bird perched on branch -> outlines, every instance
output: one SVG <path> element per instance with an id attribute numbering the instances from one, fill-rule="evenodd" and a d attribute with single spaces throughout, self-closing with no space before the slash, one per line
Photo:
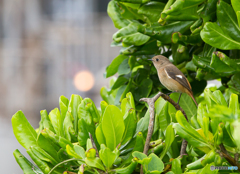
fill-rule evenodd
<path id="1" fill-rule="evenodd" d="M 173 92 L 179 92 L 180 94 L 179 98 L 177 103 L 179 103 L 180 99 L 182 93 L 185 93 L 189 95 L 193 100 L 197 106 L 199 106 L 198 105 L 194 97 L 193 98 L 193 94 L 191 86 L 189 82 L 182 72 L 174 65 L 169 61 L 169 59 L 161 55 L 156 55 L 158 56 L 154 56 L 152 59 L 148 59 L 152 61 L 154 65 L 157 70 L 159 79 L 162 84 L 169 90 Z"/>

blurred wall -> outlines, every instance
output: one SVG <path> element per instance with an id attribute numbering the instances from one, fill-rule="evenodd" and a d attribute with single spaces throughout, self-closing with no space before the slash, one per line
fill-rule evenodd
<path id="1" fill-rule="evenodd" d="M 24 151 L 16 141 L 12 131 L 10 119 L 13 114 L 21 109 L 34 127 L 37 128 L 40 117 L 39 111 L 43 109 L 51 110 L 58 106 L 58 100 L 61 94 L 68 97 L 73 93 L 92 98 L 98 106 L 101 100 L 99 92 L 101 87 L 108 84 L 108 79 L 103 79 L 103 72 L 112 59 L 118 55 L 119 49 L 110 47 L 112 39 L 112 34 L 117 31 L 114 27 L 111 20 L 107 15 L 106 11 L 108 0 L 4 0 L 0 0 L 0 97 L 0 137 L 2 144 L 0 148 L 5 149 L 0 158 L 0 168 L 2 173 L 21 173 L 19 168 L 14 159 L 12 152 L 17 148 Z M 94 76 L 94 85 L 89 91 L 85 92 L 77 90 L 73 82 L 75 75 L 79 72 L 85 70 Z"/>

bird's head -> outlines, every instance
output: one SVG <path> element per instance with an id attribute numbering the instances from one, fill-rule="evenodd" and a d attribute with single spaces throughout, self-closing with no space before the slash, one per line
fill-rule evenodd
<path id="1" fill-rule="evenodd" d="M 157 69 L 162 67 L 168 64 L 172 64 L 171 63 L 168 58 L 165 57 L 161 55 L 156 55 L 158 56 L 154 56 L 152 59 L 148 59 L 152 61 L 154 65 Z"/>

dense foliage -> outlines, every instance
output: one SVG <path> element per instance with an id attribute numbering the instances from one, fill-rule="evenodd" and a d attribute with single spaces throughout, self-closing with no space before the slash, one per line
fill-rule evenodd
<path id="1" fill-rule="evenodd" d="M 62 95 L 59 100 L 59 109 L 55 108 L 49 113 L 45 110 L 40 111 L 41 119 L 38 129 L 34 129 L 27 120 L 22 111 L 18 111 L 12 118 L 13 131 L 18 141 L 25 149 L 35 164 L 33 164 L 16 149 L 14 155 L 19 165 L 26 174 L 56 174 L 109 173 L 113 174 L 118 173 L 122 174 L 139 173 L 142 164 L 144 173 L 153 174 L 161 173 L 176 174 L 208 174 L 236 172 L 236 168 L 227 171 L 219 170 L 211 170 L 210 166 L 232 166 L 227 157 L 234 158 L 238 166 L 239 159 L 240 139 L 239 135 L 240 127 L 240 113 L 238 97 L 240 90 L 240 5 L 239 0 L 157 0 L 153 1 L 147 0 L 111 0 L 108 6 L 108 13 L 114 24 L 119 30 L 114 34 L 112 46 L 122 46 L 120 53 L 107 68 L 105 76 L 110 77 L 117 73 L 119 76 L 110 80 L 109 88 L 103 87 L 100 92 L 103 99 L 98 109 L 91 99 L 81 97 L 77 95 L 72 95 L 70 101 Z M 189 123 L 181 112 L 176 110 L 171 104 L 160 98 L 155 103 L 155 114 L 154 129 L 147 156 L 142 153 L 144 148 L 150 115 L 148 106 L 138 100 L 141 98 L 155 95 L 159 90 L 168 92 L 160 83 L 153 65 L 147 59 L 158 54 L 166 55 L 188 77 L 193 89 L 193 93 L 197 96 L 202 95 L 197 98 L 199 104 L 198 109 L 190 97 L 183 94 L 179 104 L 186 113 Z M 218 79 L 223 83 L 220 88 L 213 87 L 205 90 L 207 80 Z M 180 150 L 183 138 L 188 141 L 187 156 L 180 157 Z M 179 94 L 174 93 L 169 96 L 177 102 Z"/>
<path id="2" fill-rule="evenodd" d="M 136 114 L 134 100 L 130 92 L 122 101 L 120 108 L 113 105 L 108 105 L 104 100 L 100 104 L 102 109 L 96 109 L 95 104 L 88 98 L 83 99 L 77 95 L 72 95 L 70 101 L 62 95 L 60 98 L 59 103 L 60 111 L 57 107 L 48 114 L 46 110 L 41 110 L 41 121 L 38 129 L 34 130 L 27 120 L 22 111 L 18 111 L 12 118 L 13 131 L 18 141 L 25 149 L 36 165 L 33 164 L 16 149 L 13 154 L 24 173 L 31 174 L 66 173 L 72 172 L 80 174 L 85 173 L 118 173 L 122 174 L 139 173 L 140 167 L 138 164 L 142 164 L 145 173 L 160 173 L 177 174 L 185 172 L 187 174 L 202 173 L 215 174 L 218 170 L 210 171 L 210 165 L 220 166 L 224 165 L 231 166 L 226 160 L 219 155 L 219 145 L 223 143 L 229 154 L 233 155 L 238 152 L 240 145 L 240 138 L 238 137 L 240 112 L 237 94 L 232 94 L 228 103 L 222 94 L 219 90 L 211 91 L 207 88 L 204 92 L 204 99 L 200 104 L 197 110 L 193 102 L 187 96 L 183 96 L 182 100 L 182 105 L 191 121 L 189 124 L 183 115 L 180 111 L 176 112 L 175 108 L 170 104 L 161 98 L 155 102 L 156 112 L 154 132 L 148 153 L 148 156 L 142 153 L 144 146 L 148 126 L 149 116 L 148 110 L 144 117 L 138 120 Z M 187 150 L 188 156 L 179 157 L 182 138 L 185 138 L 189 142 Z M 89 136 L 90 132 L 98 150 L 98 154 L 94 148 Z M 177 98 L 178 94 L 172 94 L 171 98 Z"/>
<path id="3" fill-rule="evenodd" d="M 136 103 L 136 109 L 141 112 L 145 105 L 139 102 L 140 98 L 155 94 L 159 91 L 167 91 L 160 83 L 154 67 L 151 62 L 147 60 L 155 55 L 161 54 L 169 57 L 176 66 L 186 75 L 192 86 L 194 95 L 197 96 L 202 93 L 206 85 L 207 80 L 217 79 L 221 80 L 222 84 L 221 91 L 233 92 L 239 95 L 240 89 L 240 26 L 240 0 L 210 0 L 157 0 L 153 1 L 147 0 L 111 0 L 108 5 L 108 13 L 118 31 L 113 36 L 113 41 L 112 46 L 121 46 L 122 48 L 119 54 L 106 69 L 106 78 L 118 73 L 119 77 L 107 94 L 115 96 L 107 101 L 112 104 L 118 104 L 123 99 L 127 92 L 132 92 Z M 103 88 L 101 92 L 106 93 L 107 89 Z"/>

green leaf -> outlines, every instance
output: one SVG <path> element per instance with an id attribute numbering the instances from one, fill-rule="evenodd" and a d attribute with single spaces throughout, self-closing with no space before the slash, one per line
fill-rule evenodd
<path id="1" fill-rule="evenodd" d="M 102 128 L 104 135 L 106 139 L 106 143 L 107 147 L 111 149 L 112 151 L 118 146 L 122 139 L 123 134 L 125 129 L 123 117 L 123 115 L 119 109 L 115 106 L 111 105 L 108 105 L 106 109 L 103 116 L 102 124 Z"/>
<path id="2" fill-rule="evenodd" d="M 151 79 L 144 79 L 141 83 L 134 91 L 133 95 L 135 100 L 138 101 L 140 101 L 138 100 L 144 97 L 148 97 L 152 89 L 153 83 Z"/>
<path id="3" fill-rule="evenodd" d="M 228 33 L 230 37 L 236 41 L 240 42 L 240 27 L 238 25 L 237 18 L 235 13 L 232 7 L 227 3 L 222 0 L 220 0 L 220 3 L 217 3 L 217 18 L 224 33 Z"/>
<path id="4" fill-rule="evenodd" d="M 129 21 L 125 19 L 121 16 L 120 9 L 120 8 L 117 2 L 115 1 L 110 1 L 107 8 L 107 12 L 110 17 L 111 18 L 113 22 L 115 27 L 119 29 L 128 25 L 129 23 Z"/>
<path id="5" fill-rule="evenodd" d="M 46 110 L 42 110 L 40 111 L 42 126 L 43 124 L 43 128 L 47 128 L 51 130 L 53 132 L 55 132 L 53 127 L 49 118 L 49 116 Z"/>
<path id="6" fill-rule="evenodd" d="M 178 158 L 177 158 L 173 160 L 172 163 L 172 169 L 171 167 L 172 172 L 177 173 L 175 174 L 182 173 L 181 164 L 181 160 Z"/>
<path id="7" fill-rule="evenodd" d="M 236 90 L 239 94 L 240 90 L 240 73 L 238 73 L 234 74 L 231 78 L 231 79 L 227 84 L 229 87 L 231 89 Z"/>
<path id="8" fill-rule="evenodd" d="M 125 112 L 124 119 L 125 130 L 124 132 L 121 144 L 124 144 L 131 140 L 135 132 L 137 124 L 137 120 L 135 111 L 132 107 L 131 110 L 130 108 L 126 114 Z"/>
<path id="9" fill-rule="evenodd" d="M 103 100 L 108 104 L 114 104 L 114 99 L 113 95 L 108 93 L 108 91 L 106 87 L 102 87 L 100 91 L 100 94 Z"/>
<path id="10" fill-rule="evenodd" d="M 186 113 L 189 121 L 191 118 L 192 117 L 197 114 L 197 109 L 196 105 L 190 96 L 186 95 L 188 94 L 183 93 L 180 99 L 179 104 L 183 109 Z M 173 93 L 169 96 L 176 102 L 177 102 L 179 97 L 179 93 Z"/>
<path id="11" fill-rule="evenodd" d="M 61 95 L 59 99 L 59 103 L 61 114 L 61 118 L 63 121 L 68 110 L 68 107 L 69 101 L 66 97 L 62 95 L 62 97 Z"/>
<path id="12" fill-rule="evenodd" d="M 129 92 L 128 94 L 127 92 L 126 98 L 123 99 L 121 103 L 121 109 L 123 114 L 124 114 L 130 110 L 128 109 L 134 109 L 135 111 L 135 104 L 134 99 L 131 92 Z"/>
<path id="13" fill-rule="evenodd" d="M 129 67 L 128 60 L 129 58 L 125 59 L 124 59 L 121 63 L 118 68 L 118 75 L 128 74 L 130 71 L 130 65 Z"/>
<path id="14" fill-rule="evenodd" d="M 32 148 L 30 147 L 27 151 L 27 152 L 31 158 L 43 172 L 44 173 L 49 173 L 51 168 L 49 166 L 47 162 L 41 160 L 39 157 L 34 154 Z"/>
<path id="15" fill-rule="evenodd" d="M 24 173 L 29 174 L 43 174 L 43 173 L 39 168 L 34 165 L 22 154 L 20 152 L 17 148 L 13 153 L 14 156 L 17 162 L 23 171 Z"/>
<path id="16" fill-rule="evenodd" d="M 111 168 L 115 160 L 118 158 L 119 154 L 119 150 L 117 149 L 116 149 L 113 151 L 112 151 L 107 147 L 103 144 L 102 143 L 101 148 L 99 152 L 99 156 L 102 161 L 108 170 Z"/>
<path id="17" fill-rule="evenodd" d="M 74 124 L 73 122 L 74 127 L 74 131 L 77 132 L 78 130 L 78 107 L 82 100 L 83 100 L 81 96 L 73 94 L 72 96 L 71 94 L 71 98 L 69 102 L 68 111 L 71 112 L 72 115 L 74 119 Z"/>
<path id="18" fill-rule="evenodd" d="M 61 136 L 59 135 L 63 136 L 63 121 L 61 117 L 60 112 L 58 108 L 53 109 L 49 114 L 49 117 L 55 131 L 57 135 L 57 136 Z"/>
<path id="19" fill-rule="evenodd" d="M 203 40 L 205 42 L 209 44 L 214 47 L 224 50 L 236 49 L 240 49 L 240 42 L 237 41 L 231 38 L 227 33 L 223 31 L 221 27 L 215 23 L 213 23 L 207 22 L 204 26 L 203 30 L 200 33 L 201 37 Z M 215 39 L 212 39 L 213 38 Z"/>
<path id="20" fill-rule="evenodd" d="M 165 131 L 170 122 L 170 115 L 168 113 L 168 105 L 166 101 L 160 97 L 155 103 L 155 111 L 156 111 L 154 124 L 154 128 L 153 135 L 159 128 L 160 127 L 162 131 Z"/>
<path id="21" fill-rule="evenodd" d="M 57 154 L 60 149 L 60 147 L 55 146 L 52 141 L 50 141 L 41 134 L 43 133 L 39 134 L 37 141 L 38 146 L 48 153 L 50 155 L 57 161 L 59 162 L 61 160 L 59 159 Z"/>
<path id="22" fill-rule="evenodd" d="M 137 162 L 133 160 L 130 165 L 129 165 L 126 167 L 117 168 L 113 170 L 117 172 L 115 173 L 122 174 L 132 174 L 137 165 Z"/>
<path id="23" fill-rule="evenodd" d="M 70 112 L 68 111 L 66 114 L 65 119 L 64 117 L 63 125 L 64 135 L 65 135 L 64 137 L 70 141 L 71 141 L 71 136 L 70 132 L 73 132 L 75 134 L 73 123 L 73 118 Z"/>
<path id="24" fill-rule="evenodd" d="M 178 135 L 179 135 L 183 138 L 187 140 L 189 144 L 190 144 L 194 147 L 196 147 L 200 149 L 202 151 L 206 153 L 211 149 L 211 145 L 209 144 L 207 140 L 203 139 L 203 137 L 188 123 L 186 119 L 181 112 L 182 111 L 178 111 L 176 114 L 176 118 L 179 124 L 175 124 L 174 123 L 173 128 L 176 129 Z"/>
<path id="25" fill-rule="evenodd" d="M 128 58 L 128 56 L 122 55 L 121 54 L 119 55 L 115 58 L 113 60 L 110 65 L 106 68 L 106 78 L 111 76 L 117 73 L 118 69 L 120 65 L 123 61 L 124 60 Z M 111 0 L 110 4 L 112 2 Z"/>
<path id="26" fill-rule="evenodd" d="M 168 150 L 170 147 L 173 141 L 174 141 L 175 135 L 173 128 L 173 127 L 172 125 L 168 125 L 167 130 L 166 128 L 165 141 L 166 145 L 163 151 L 160 156 L 160 159 L 164 159 L 163 158 L 168 151 Z"/>
<path id="27" fill-rule="evenodd" d="M 162 161 L 158 156 L 153 153 L 148 156 L 152 158 L 152 159 L 148 165 L 148 171 L 153 172 L 161 173 L 163 171 L 164 167 L 164 165 Z"/>
<path id="28" fill-rule="evenodd" d="M 104 144 L 106 145 L 106 141 L 103 131 L 102 127 L 102 123 L 101 122 L 97 128 L 96 127 L 96 132 L 95 132 L 97 140 L 99 144 L 99 145 Z"/>
<path id="29" fill-rule="evenodd" d="M 238 97 L 239 96 L 235 94 L 231 94 L 229 102 L 229 108 L 231 108 L 234 115 L 238 113 L 239 109 Z"/>
<path id="30" fill-rule="evenodd" d="M 26 149 L 27 149 L 32 146 L 37 146 L 37 142 L 36 144 L 37 138 L 37 134 L 33 127 L 30 124 L 24 115 L 22 111 L 18 111 L 18 112 L 14 114 L 11 120 L 12 122 L 13 132 L 16 138 L 21 145 Z"/>
<path id="31" fill-rule="evenodd" d="M 164 8 L 165 4 L 161 2 L 160 2 L 153 1 L 149 2 L 145 4 L 144 4 L 138 9 L 138 13 L 143 15 L 147 17 L 149 21 L 153 23 L 153 22 L 157 22 L 160 17 L 160 15 L 162 11 Z"/>
<path id="32" fill-rule="evenodd" d="M 68 146 L 67 144 L 66 149 L 67 154 L 77 159 L 82 159 L 82 157 L 74 151 L 74 150 L 69 144 Z"/>
<path id="33" fill-rule="evenodd" d="M 87 124 L 85 120 L 82 117 L 80 120 L 79 118 L 78 129 L 79 129 L 78 132 L 78 139 L 79 145 L 84 147 L 86 144 L 86 142 L 89 137 L 89 133 L 91 133 L 96 144 L 97 145 L 98 145 L 96 140 L 95 133 L 95 127 L 93 123 L 93 121 L 91 125 Z"/>
<path id="34" fill-rule="evenodd" d="M 128 82 L 129 78 L 127 77 L 125 76 L 127 75 L 120 75 L 115 82 L 111 89 L 112 90 L 116 89 L 123 85 L 127 82 Z"/>
<path id="35" fill-rule="evenodd" d="M 102 163 L 100 158 L 96 157 L 98 158 L 86 158 L 85 161 L 88 166 L 100 169 L 101 170 L 105 171 L 105 169 Z"/>

